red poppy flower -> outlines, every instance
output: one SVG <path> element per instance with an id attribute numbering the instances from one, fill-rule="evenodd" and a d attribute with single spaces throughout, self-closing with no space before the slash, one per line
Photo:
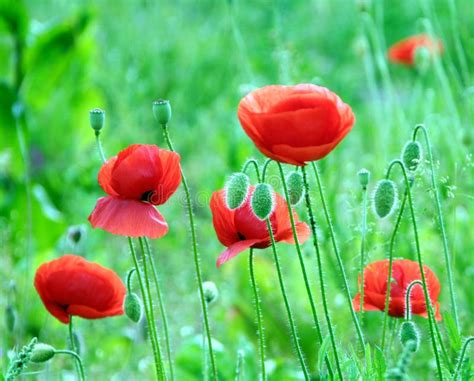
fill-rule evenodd
<path id="1" fill-rule="evenodd" d="M 238 107 L 238 117 L 244 130 L 261 152 L 268 157 L 280 162 L 303 166 L 307 162 L 321 159 L 331 152 L 353 127 L 355 118 L 350 107 L 346 104 L 335 94 L 323 87 L 310 84 L 301 84 L 294 86 L 273 85 L 258 89 L 250 93 L 242 99 Z"/>
<path id="2" fill-rule="evenodd" d="M 421 280 L 421 276 L 418 263 L 410 260 L 402 259 L 393 261 L 392 270 L 392 280 L 390 294 L 389 315 L 395 317 L 403 317 L 405 313 L 405 300 L 406 290 L 409 284 L 416 280 Z M 364 310 L 369 311 L 376 310 L 384 312 L 387 287 L 387 283 L 389 260 L 385 259 L 371 263 L 364 269 Z M 424 271 L 430 298 L 435 314 L 436 320 L 441 320 L 438 299 L 441 287 L 438 279 L 434 273 L 426 266 L 424 266 Z M 419 284 L 412 288 L 410 299 L 411 313 L 427 317 L 426 305 L 423 290 Z M 358 293 L 353 300 L 353 305 L 356 311 L 360 311 L 360 294 Z"/>
<path id="3" fill-rule="evenodd" d="M 144 145 L 136 144 L 130 146 L 103 164 L 98 176 L 99 183 L 108 196 L 100 198 L 89 218 L 91 225 L 95 228 L 99 227 L 113 234 L 126 236 L 137 237 L 143 236 L 151 238 L 158 238 L 164 236 L 168 230 L 168 226 L 162 215 L 158 212 L 155 206 L 165 203 L 178 187 L 181 181 L 180 158 L 177 153 L 162 149 L 154 145 Z"/>
<path id="4" fill-rule="evenodd" d="M 242 206 L 235 210 L 231 210 L 227 207 L 224 199 L 225 195 L 224 190 L 214 192 L 211 199 L 210 206 L 213 216 L 213 224 L 219 241 L 228 248 L 219 256 L 217 262 L 217 268 L 226 262 L 248 248 L 265 248 L 271 245 L 270 237 L 267 228 L 266 222 L 258 219 L 254 214 L 251 208 L 250 201 L 250 197 L 256 187 L 251 186 L 249 190 L 249 196 Z M 270 221 L 273 229 L 274 237 L 276 242 L 282 241 L 288 243 L 294 243 L 290 219 L 286 202 L 279 194 L 275 193 L 275 208 L 270 217 Z M 299 222 L 296 213 L 293 211 L 299 242 L 302 243 L 309 237 L 310 232 L 307 224 L 303 222 Z"/>
<path id="5" fill-rule="evenodd" d="M 388 57 L 391 62 L 411 66 L 415 65 L 415 58 L 416 50 L 421 47 L 426 47 L 432 53 L 442 54 L 443 50 L 442 41 L 433 39 L 429 35 L 421 34 L 409 37 L 398 42 L 391 46 L 388 51 Z"/>
<path id="6" fill-rule="evenodd" d="M 123 303 L 126 292 L 125 286 L 120 278 L 115 272 L 100 265 L 86 260 L 78 255 L 67 254 L 58 259 L 42 264 L 36 272 L 34 283 L 36 289 L 48 311 L 61 322 L 68 324 L 71 315 L 78 316 L 88 319 L 95 319 L 123 314 Z"/>

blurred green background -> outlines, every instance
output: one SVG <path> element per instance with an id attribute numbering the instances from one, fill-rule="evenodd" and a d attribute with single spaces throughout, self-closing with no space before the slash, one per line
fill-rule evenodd
<path id="1" fill-rule="evenodd" d="M 276 83 L 290 84 L 308 82 L 328 87 L 354 108 L 357 125 L 336 150 L 319 164 L 352 292 L 356 293 L 359 258 L 361 214 L 361 191 L 356 172 L 364 166 L 372 172 L 372 184 L 383 175 L 388 162 L 397 157 L 416 123 L 425 123 L 430 130 L 454 270 L 457 298 L 463 335 L 473 334 L 474 297 L 470 286 L 474 280 L 472 227 L 474 206 L 473 143 L 474 86 L 470 75 L 474 61 L 474 8 L 471 0 L 384 0 L 246 1 L 228 0 L 132 1 L 0 0 L 0 311 L 12 305 L 16 312 L 15 330 L 9 333 L 2 319 L 0 333 L 4 370 L 8 349 L 25 344 L 33 335 L 59 348 L 66 346 L 66 328 L 46 312 L 32 285 L 34 271 L 42 262 L 73 252 L 112 268 L 123 277 L 132 266 L 125 239 L 91 228 L 86 220 L 102 191 L 95 180 L 101 165 L 88 119 L 88 110 L 100 106 L 108 116 L 102 138 L 106 155 L 113 155 L 131 143 L 165 144 L 153 118 L 150 105 L 155 98 L 170 99 L 174 113 L 169 129 L 192 189 L 204 278 L 216 282 L 221 297 L 209 308 L 221 379 L 233 380 L 239 351 L 243 352 L 243 379 L 258 379 L 255 318 L 245 252 L 218 270 L 214 262 L 223 249 L 214 233 L 208 204 L 212 192 L 221 188 L 230 172 L 238 171 L 249 156 L 264 161 L 240 127 L 235 113 L 240 98 L 253 88 Z M 168 312 L 178 380 L 201 380 L 201 331 L 197 293 L 187 219 L 183 207 L 184 195 L 180 189 L 167 204 L 159 208 L 171 227 L 168 236 L 152 242 Z M 81 335 L 86 366 L 90 380 L 140 380 L 152 378 L 152 359 L 143 324 L 136 326 L 125 317 L 95 321 L 75 320 Z M 272 380 L 302 380 L 289 337 L 289 330 L 270 251 L 257 251 L 256 266 L 266 329 L 268 360 Z M 356 375 L 355 336 L 319 200 L 315 192 L 315 206 L 320 229 L 331 312 L 349 380 Z M 450 310 L 442 248 L 430 184 L 427 163 L 416 175 L 414 193 L 424 259 L 440 278 L 442 313 Z M 279 249 L 290 299 L 309 368 L 315 373 L 318 355 L 312 320 L 294 247 L 281 243 Z M 426 26 L 442 39 L 447 52 L 424 72 L 389 64 L 385 57 L 386 47 L 400 39 L 426 30 Z M 382 259 L 386 254 L 394 217 L 380 222 L 369 212 L 368 259 Z M 434 379 L 434 364 L 425 319 L 415 317 L 423 332 L 422 348 L 411 367 L 412 379 Z M 49 380 L 72 379 L 75 370 L 68 359 L 56 359 L 45 366 L 30 367 L 30 379 Z M 414 259 L 414 240 L 407 213 L 396 243 L 396 256 Z M 366 313 L 363 326 L 371 344 L 379 345 L 382 313 Z M 319 296 L 314 255 L 309 241 L 303 248 L 315 295 Z M 441 328 L 451 354 L 460 348 L 444 323 Z M 389 367 L 396 362 L 400 347 L 396 340 L 386 360 Z M 83 235 L 78 244 L 71 241 L 70 227 L 79 225 Z M 271 184 L 281 192 L 276 176 Z M 301 218 L 307 219 L 303 208 L 298 207 Z M 20 113 L 17 125 L 12 111 Z"/>

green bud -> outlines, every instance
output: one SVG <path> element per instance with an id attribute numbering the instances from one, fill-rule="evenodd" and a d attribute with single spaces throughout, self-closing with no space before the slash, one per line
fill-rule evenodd
<path id="1" fill-rule="evenodd" d="M 125 313 L 129 319 L 136 323 L 140 321 L 142 314 L 142 307 L 141 302 L 138 296 L 134 293 L 128 293 L 125 298 L 124 303 L 124 309 Z"/>
<path id="2" fill-rule="evenodd" d="M 421 73 L 425 73 L 428 69 L 430 65 L 432 56 L 432 54 L 429 48 L 425 46 L 419 46 L 415 51 L 415 66 Z"/>
<path id="3" fill-rule="evenodd" d="M 172 112 L 170 102 L 169 100 L 160 99 L 155 101 L 154 100 L 152 107 L 153 114 L 155 118 L 160 124 L 165 125 L 169 122 L 172 116 Z"/>
<path id="4" fill-rule="evenodd" d="M 245 201 L 248 195 L 250 181 L 247 175 L 243 173 L 235 173 L 230 176 L 225 186 L 225 201 L 228 208 L 232 210 L 239 208 Z"/>
<path id="5" fill-rule="evenodd" d="M 204 281 L 202 285 L 203 287 L 204 297 L 207 304 L 209 304 L 217 300 L 219 293 L 217 287 L 215 283 L 211 281 Z"/>
<path id="6" fill-rule="evenodd" d="M 254 213 L 257 218 L 261 220 L 265 220 L 270 216 L 273 211 L 274 205 L 274 199 L 273 190 L 269 184 L 259 183 L 255 188 L 251 198 L 251 206 Z"/>
<path id="7" fill-rule="evenodd" d="M 291 205 L 297 205 L 302 199 L 304 195 L 304 183 L 302 175 L 296 171 L 289 174 L 286 179 L 288 190 L 289 200 Z"/>
<path id="8" fill-rule="evenodd" d="M 105 120 L 105 113 L 106 112 L 101 109 L 97 108 L 90 110 L 89 114 L 90 122 L 91 127 L 96 131 L 96 133 L 100 132 L 104 126 Z"/>
<path id="9" fill-rule="evenodd" d="M 415 171 L 422 160 L 422 149 L 420 144 L 416 141 L 408 141 L 405 145 L 402 151 L 401 158 L 403 162 L 407 169 L 411 171 Z"/>
<path id="10" fill-rule="evenodd" d="M 373 200 L 373 206 L 375 214 L 380 218 L 384 218 L 390 215 L 394 210 L 396 206 L 398 199 L 398 194 L 396 185 L 393 181 L 384 179 L 379 181 L 376 186 L 374 191 Z"/>
<path id="11" fill-rule="evenodd" d="M 364 190 L 366 189 L 368 184 L 370 180 L 370 171 L 364 168 L 363 168 L 358 172 L 358 176 L 360 184 Z"/>
<path id="12" fill-rule="evenodd" d="M 6 309 L 5 310 L 5 324 L 7 329 L 10 333 L 14 331 L 15 323 L 16 319 L 16 315 L 14 307 L 11 305 L 7 305 Z"/>
<path id="13" fill-rule="evenodd" d="M 419 343 L 419 333 L 417 328 L 415 324 L 411 321 L 406 321 L 402 323 L 399 334 L 402 345 L 409 347 L 412 352 L 414 352 L 418 349 Z"/>
<path id="14" fill-rule="evenodd" d="M 30 358 L 30 361 L 34 363 L 42 363 L 47 361 L 54 357 L 55 353 L 56 353 L 55 348 L 47 344 L 41 343 L 37 343 L 34 347 L 33 351 Z"/>
<path id="15" fill-rule="evenodd" d="M 72 226 L 68 228 L 67 236 L 72 243 L 74 244 L 78 244 L 85 235 L 86 231 L 83 225 L 75 225 L 77 226 Z"/>

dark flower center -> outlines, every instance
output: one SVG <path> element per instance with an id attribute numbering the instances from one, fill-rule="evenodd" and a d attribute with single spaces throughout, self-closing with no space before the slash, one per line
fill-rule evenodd
<path id="1" fill-rule="evenodd" d="M 246 240 L 245 236 L 241 233 L 239 232 L 237 232 L 237 234 L 240 240 Z"/>
<path id="2" fill-rule="evenodd" d="M 149 191 L 145 192 L 141 195 L 140 200 L 146 202 L 153 203 L 153 198 L 155 197 L 156 193 L 155 191 Z"/>

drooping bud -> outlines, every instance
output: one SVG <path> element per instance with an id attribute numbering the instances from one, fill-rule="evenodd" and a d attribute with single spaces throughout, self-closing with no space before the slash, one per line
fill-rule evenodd
<path id="1" fill-rule="evenodd" d="M 11 305 L 7 305 L 6 309 L 5 310 L 5 324 L 7 329 L 10 333 L 14 331 L 15 323 L 16 319 L 16 315 L 14 307 Z"/>
<path id="2" fill-rule="evenodd" d="M 370 171 L 364 168 L 363 168 L 358 172 L 358 176 L 361 187 L 365 190 L 370 180 Z"/>
<path id="3" fill-rule="evenodd" d="M 95 108 L 95 109 L 90 110 L 89 114 L 90 122 L 91 127 L 98 133 L 101 131 L 104 126 L 105 122 L 105 111 L 99 108 Z"/>
<path id="4" fill-rule="evenodd" d="M 241 172 L 235 173 L 230 176 L 225 186 L 225 201 L 228 208 L 232 210 L 239 208 L 245 201 L 248 195 L 250 181 L 247 175 Z"/>
<path id="5" fill-rule="evenodd" d="M 421 73 L 425 73 L 428 69 L 430 65 L 432 57 L 432 53 L 431 53 L 430 49 L 425 46 L 419 46 L 415 51 L 415 66 L 418 70 Z"/>
<path id="6" fill-rule="evenodd" d="M 419 333 L 417 328 L 415 324 L 411 321 L 406 321 L 402 323 L 400 330 L 400 342 L 405 346 L 410 347 L 411 352 L 416 352 L 418 348 L 419 344 Z"/>
<path id="7" fill-rule="evenodd" d="M 289 200 L 291 205 L 297 205 L 302 199 L 304 195 L 304 183 L 302 175 L 296 171 L 289 174 L 286 179 L 288 190 Z"/>
<path id="8" fill-rule="evenodd" d="M 172 112 L 170 102 L 169 100 L 160 99 L 155 101 L 154 100 L 152 107 L 153 114 L 155 118 L 158 122 L 159 124 L 164 125 L 168 124 L 172 116 Z"/>
<path id="9" fill-rule="evenodd" d="M 209 304 L 217 300 L 218 296 L 219 296 L 219 292 L 215 283 L 211 281 L 206 281 L 201 285 L 203 286 L 204 298 L 207 304 Z"/>
<path id="10" fill-rule="evenodd" d="M 137 323 L 139 322 L 142 316 L 142 305 L 140 300 L 137 294 L 133 293 L 127 293 L 127 294 L 124 300 L 124 311 L 127 317 L 134 322 Z"/>
<path id="11" fill-rule="evenodd" d="M 72 226 L 68 228 L 67 235 L 68 239 L 74 244 L 78 244 L 84 236 L 86 232 L 84 226 L 82 225 L 75 225 L 77 226 Z"/>
<path id="12" fill-rule="evenodd" d="M 405 145 L 402 151 L 401 158 L 403 162 L 407 169 L 411 171 L 415 171 L 422 160 L 422 149 L 420 144 L 416 141 L 408 141 Z"/>
<path id="13" fill-rule="evenodd" d="M 375 214 L 380 218 L 384 218 L 390 215 L 394 210 L 396 206 L 398 199 L 398 195 L 397 188 L 394 182 L 390 180 L 385 179 L 379 181 L 376 186 L 373 196 L 373 206 Z"/>
<path id="14" fill-rule="evenodd" d="M 265 220 L 270 216 L 273 211 L 274 205 L 274 199 L 273 190 L 270 185 L 261 183 L 256 186 L 252 195 L 251 202 L 251 206 L 254 213 L 257 218 L 261 220 Z"/>
<path id="15" fill-rule="evenodd" d="M 37 343 L 34 347 L 33 351 L 30 358 L 30 361 L 34 363 L 42 363 L 47 361 L 54 357 L 55 353 L 56 353 L 55 348 L 47 344 L 41 343 Z"/>

